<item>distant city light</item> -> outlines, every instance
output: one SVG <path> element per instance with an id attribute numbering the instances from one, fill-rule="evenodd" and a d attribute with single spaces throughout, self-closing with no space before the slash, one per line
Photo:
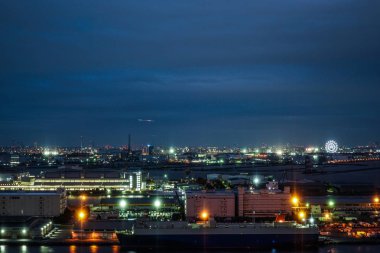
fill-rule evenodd
<path id="1" fill-rule="evenodd" d="M 330 207 L 334 207 L 335 203 L 333 200 L 329 200 L 328 203 L 329 208 Z"/>
<path id="2" fill-rule="evenodd" d="M 314 219 L 312 216 L 309 220 L 310 223 L 313 224 L 315 220 Z"/>
<path id="3" fill-rule="evenodd" d="M 24 236 L 27 232 L 27 231 L 25 228 L 21 230 L 21 232 Z"/>
<path id="4" fill-rule="evenodd" d="M 282 150 L 278 150 L 277 149 L 276 154 L 280 156 L 283 155 L 283 151 Z"/>
<path id="5" fill-rule="evenodd" d="M 54 156 L 58 155 L 58 151 L 56 150 L 52 150 L 46 149 L 43 151 L 43 155 L 45 156 L 49 156 L 53 155 Z"/>
<path id="6" fill-rule="evenodd" d="M 171 154 L 174 154 L 175 151 L 174 148 L 171 147 L 169 150 L 170 155 Z"/>
<path id="7" fill-rule="evenodd" d="M 255 185 L 258 185 L 260 183 L 260 179 L 257 177 L 255 177 L 253 181 Z"/>
<path id="8" fill-rule="evenodd" d="M 378 197 L 374 197 L 373 201 L 375 202 L 373 203 L 379 203 L 380 202 L 380 198 Z"/>

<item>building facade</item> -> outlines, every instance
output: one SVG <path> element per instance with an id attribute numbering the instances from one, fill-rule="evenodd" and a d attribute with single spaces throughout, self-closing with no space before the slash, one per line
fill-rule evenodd
<path id="1" fill-rule="evenodd" d="M 214 192 L 198 191 L 196 192 L 187 192 L 185 202 L 185 209 L 186 217 L 190 219 L 199 218 L 204 213 L 211 217 L 218 218 L 231 218 L 235 217 L 235 195 L 232 191 Z"/>
<path id="2" fill-rule="evenodd" d="M 278 214 L 290 214 L 292 210 L 291 202 L 290 201 L 291 197 L 290 188 L 285 186 L 284 191 L 279 191 L 277 185 L 270 182 L 265 189 L 255 190 L 247 190 L 243 188 L 238 188 L 238 202 L 238 217 L 274 217 Z"/>
<path id="3" fill-rule="evenodd" d="M 279 190 L 278 187 L 277 182 L 269 182 L 264 189 L 247 189 L 240 186 L 236 192 L 230 191 L 207 191 L 186 192 L 185 199 L 185 214 L 188 219 L 199 218 L 205 211 L 210 217 L 219 218 L 232 218 L 237 217 L 244 218 L 267 217 L 275 217 L 279 214 L 291 214 L 292 208 L 290 200 L 291 198 L 290 188 L 285 186 L 284 191 Z"/>
<path id="4" fill-rule="evenodd" d="M 64 211 L 67 206 L 67 199 L 65 190 L 60 189 L 55 192 L 49 191 L 50 192 L 35 191 L 31 192 L 21 191 L 6 191 L 0 192 L 0 216 L 30 216 L 49 217 L 53 217 L 61 215 Z"/>

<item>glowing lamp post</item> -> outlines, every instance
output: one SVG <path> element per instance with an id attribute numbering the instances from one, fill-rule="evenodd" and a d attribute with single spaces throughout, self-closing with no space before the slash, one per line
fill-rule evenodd
<path id="1" fill-rule="evenodd" d="M 377 196 L 376 195 L 373 199 L 373 201 L 375 209 L 375 214 L 377 215 L 378 214 L 378 210 L 377 210 L 380 203 L 380 198 Z"/>
<path id="2" fill-rule="evenodd" d="M 124 217 L 124 210 L 126 209 L 127 205 L 127 204 L 126 200 L 122 199 L 121 201 L 120 199 L 119 205 L 120 211 L 119 213 L 121 217 Z"/>
<path id="3" fill-rule="evenodd" d="M 81 230 L 81 239 L 83 239 L 83 222 L 86 217 L 86 213 L 82 210 L 79 210 L 78 217 L 79 222 L 80 220 Z"/>
<path id="4" fill-rule="evenodd" d="M 203 211 L 200 216 L 201 219 L 205 221 L 207 221 L 209 217 L 209 216 L 208 212 L 204 211 Z"/>
<path id="5" fill-rule="evenodd" d="M 119 206 L 121 209 L 125 209 L 127 205 L 127 203 L 123 198 L 121 201 L 120 199 Z"/>
<path id="6" fill-rule="evenodd" d="M 302 222 L 306 221 L 305 220 L 306 215 L 304 211 L 302 211 L 298 213 L 298 216 L 301 221 Z"/>
<path id="7" fill-rule="evenodd" d="M 78 214 L 78 218 L 80 221 L 84 219 L 86 217 L 85 212 L 81 210 Z"/>
<path id="8" fill-rule="evenodd" d="M 297 196 L 293 196 L 291 200 L 291 201 L 293 205 L 294 206 L 298 206 L 299 204 L 299 198 Z"/>
<path id="9" fill-rule="evenodd" d="M 157 209 L 161 207 L 162 204 L 160 200 L 156 199 L 158 200 L 155 200 L 153 204 L 156 209 L 157 207 Z"/>

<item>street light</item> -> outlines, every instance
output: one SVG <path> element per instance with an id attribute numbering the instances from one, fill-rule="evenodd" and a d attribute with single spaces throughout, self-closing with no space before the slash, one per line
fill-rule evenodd
<path id="1" fill-rule="evenodd" d="M 297 196 L 293 196 L 291 200 L 292 204 L 295 206 L 299 204 L 299 198 Z"/>
<path id="2" fill-rule="evenodd" d="M 207 211 L 203 211 L 200 216 L 202 220 L 206 220 L 204 221 L 208 220 L 209 216 L 208 212 Z"/>
<path id="3" fill-rule="evenodd" d="M 374 197 L 373 201 L 376 205 L 377 204 L 380 202 L 380 198 L 376 196 L 377 197 Z"/>
<path id="4" fill-rule="evenodd" d="M 121 201 L 120 199 L 119 205 L 121 209 L 122 209 L 126 208 L 127 204 L 126 200 L 122 199 Z"/>
<path id="5" fill-rule="evenodd" d="M 81 222 L 86 216 L 86 215 L 84 211 L 82 210 L 80 210 L 78 214 L 78 218 Z"/>
<path id="6" fill-rule="evenodd" d="M 86 214 L 83 210 L 79 210 L 78 216 L 79 222 L 80 220 L 81 230 L 81 239 L 83 239 L 83 220 L 85 219 L 86 215 Z"/>
<path id="7" fill-rule="evenodd" d="M 335 202 L 333 200 L 329 200 L 328 202 L 328 206 L 331 208 L 335 206 Z"/>
<path id="8" fill-rule="evenodd" d="M 153 204 L 154 204 L 155 209 L 156 208 L 160 208 L 162 203 L 161 202 L 159 199 L 156 199 Z"/>

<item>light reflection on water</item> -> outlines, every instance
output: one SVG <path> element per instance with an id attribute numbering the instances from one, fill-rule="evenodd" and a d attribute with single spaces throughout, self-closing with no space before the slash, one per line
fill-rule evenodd
<path id="1" fill-rule="evenodd" d="M 54 252 L 61 253 L 127 253 L 144 253 L 148 252 L 157 253 L 167 253 L 168 251 L 141 251 L 143 252 L 135 251 L 130 251 L 122 249 L 118 246 L 97 246 L 95 245 L 89 246 L 28 246 L 24 245 L 20 246 L 14 246 L 0 245 L 0 253 L 50 253 Z M 245 251 L 239 250 L 240 251 L 224 250 L 214 250 L 208 252 L 204 250 L 182 250 L 170 251 L 172 253 L 179 253 L 183 252 L 190 253 L 239 253 L 243 252 L 256 253 L 296 253 L 300 252 L 305 253 L 347 253 L 345 252 L 354 253 L 376 253 L 380 252 L 380 245 L 336 245 L 332 246 L 326 246 L 315 249 L 301 250 L 280 250 L 276 249 L 260 250 Z"/>

